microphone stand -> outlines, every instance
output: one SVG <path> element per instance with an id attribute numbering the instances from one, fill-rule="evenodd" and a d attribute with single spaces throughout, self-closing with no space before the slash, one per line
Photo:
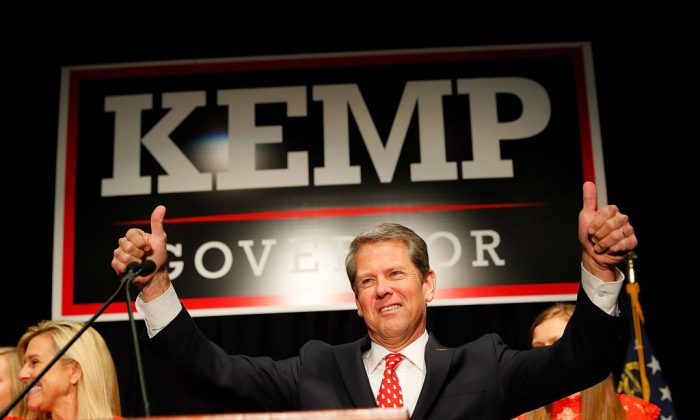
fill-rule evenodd
<path id="1" fill-rule="evenodd" d="M 96 313 L 91 317 L 68 343 L 62 348 L 58 352 L 54 357 L 47 365 L 23 390 L 12 402 L 9 406 L 4 409 L 0 415 L 0 419 L 5 418 L 10 412 L 29 392 L 36 384 L 47 372 L 67 351 L 78 339 L 94 322 L 106 309 L 115 299 L 120 291 L 135 278 L 139 276 L 144 269 L 152 271 L 156 264 L 151 263 L 153 268 L 145 264 L 143 265 L 133 262 L 127 266 L 127 271 L 122 278 L 119 286 L 116 290 Z"/>
<path id="2" fill-rule="evenodd" d="M 128 315 L 130 327 L 131 327 L 132 339 L 134 346 L 134 352 L 136 360 L 139 382 L 145 417 L 150 417 L 150 404 L 147 396 L 145 380 L 138 337 L 132 307 L 129 286 L 125 288 Z"/>

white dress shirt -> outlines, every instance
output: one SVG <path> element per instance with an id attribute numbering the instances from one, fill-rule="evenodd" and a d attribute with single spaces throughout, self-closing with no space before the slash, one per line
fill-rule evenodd
<path id="1" fill-rule="evenodd" d="M 403 394 L 404 408 L 408 409 L 410 415 L 412 415 L 418 400 L 426 375 L 425 356 L 425 349 L 429 336 L 426 330 L 423 335 L 400 352 L 405 358 L 398 366 L 395 370 Z M 369 350 L 363 354 L 363 361 L 375 399 L 378 394 L 385 368 L 385 364 L 384 357 L 388 354 L 393 353 L 373 341 Z"/>

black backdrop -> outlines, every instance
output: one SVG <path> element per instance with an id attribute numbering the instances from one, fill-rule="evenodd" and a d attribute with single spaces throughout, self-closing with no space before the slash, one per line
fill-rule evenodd
<path id="1" fill-rule="evenodd" d="M 305 37 L 277 29 L 267 42 L 258 40 L 255 31 L 250 33 L 228 26 L 221 30 L 175 31 L 170 27 L 148 33 L 124 31 L 128 24 L 101 27 L 101 23 L 56 27 L 36 39 L 15 33 L 4 60 L 2 152 L 3 156 L 4 257 L 7 261 L 0 283 L 3 312 L 0 345 L 13 345 L 27 326 L 50 317 L 54 179 L 60 66 L 66 65 L 315 52 L 574 41 L 592 41 L 609 199 L 630 216 L 640 241 L 637 267 L 649 335 L 681 417 L 690 416 L 690 369 L 692 350 L 686 340 L 697 328 L 691 327 L 689 282 L 694 255 L 688 253 L 687 238 L 696 231 L 686 199 L 696 190 L 685 162 L 692 157 L 687 149 L 693 138 L 682 127 L 691 108 L 681 106 L 680 100 L 694 100 L 686 83 L 690 50 L 683 49 L 680 33 L 649 34 L 650 27 L 642 22 L 609 27 L 615 35 L 594 24 L 553 28 L 532 25 L 506 30 L 495 26 L 487 31 L 462 26 L 449 33 L 427 35 L 411 27 L 401 31 L 373 33 L 364 25 L 365 34 L 348 42 L 339 28 L 324 28 Z M 337 344 L 362 336 L 364 327 L 353 311 L 239 316 L 196 319 L 203 331 L 227 351 L 280 358 L 294 355 L 304 341 L 314 338 Z M 457 345 L 494 330 L 515 347 L 528 347 L 527 329 L 535 314 L 546 305 L 533 303 L 430 308 L 429 327 L 445 345 Z M 208 403 L 189 386 L 181 382 L 146 349 L 144 357 L 153 413 L 213 412 L 224 408 Z M 108 342 L 118 368 L 124 416 L 141 414 L 128 325 L 123 322 L 105 322 L 95 326 Z M 106 254 L 103 261 L 108 264 L 111 256 Z M 94 279 L 98 282 L 115 279 Z"/>

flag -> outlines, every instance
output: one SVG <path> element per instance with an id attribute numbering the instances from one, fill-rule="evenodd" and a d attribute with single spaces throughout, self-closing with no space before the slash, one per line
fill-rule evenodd
<path id="1" fill-rule="evenodd" d="M 677 419 L 673 405 L 670 391 L 663 377 L 659 362 L 655 357 L 644 327 L 644 318 L 638 298 L 639 286 L 635 279 L 632 263 L 633 256 L 628 258 L 629 283 L 625 286 L 629 295 L 632 310 L 630 339 L 624 366 L 618 386 L 617 392 L 635 396 L 655 404 L 661 408 L 661 413 L 659 419 L 666 420 Z"/>

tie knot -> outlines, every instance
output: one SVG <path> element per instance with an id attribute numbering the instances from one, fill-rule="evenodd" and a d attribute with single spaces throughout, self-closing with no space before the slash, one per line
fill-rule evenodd
<path id="1" fill-rule="evenodd" d="M 387 355 L 386 355 L 384 359 L 386 363 L 386 369 L 390 369 L 393 370 L 397 367 L 399 363 L 405 359 L 405 356 L 399 353 L 391 353 Z"/>

